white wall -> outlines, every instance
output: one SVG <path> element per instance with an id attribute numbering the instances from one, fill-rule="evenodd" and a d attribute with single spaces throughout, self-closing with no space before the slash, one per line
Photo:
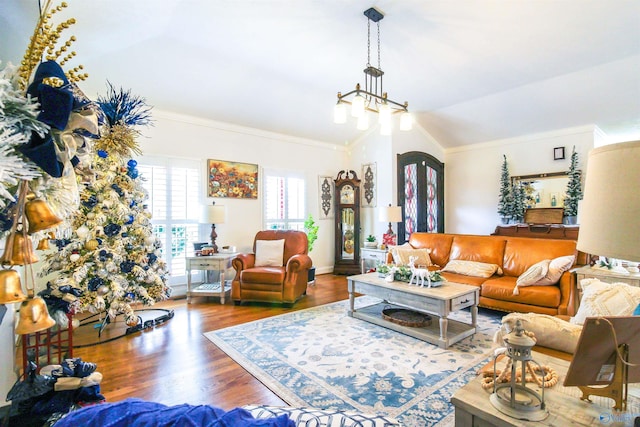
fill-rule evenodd
<path id="1" fill-rule="evenodd" d="M 579 168 L 586 172 L 587 153 L 594 145 L 594 139 L 601 133 L 594 125 L 576 128 L 564 129 L 560 131 L 503 140 L 446 150 L 445 159 L 445 231 L 449 233 L 490 234 L 500 222 L 497 210 L 501 170 L 504 155 L 506 155 L 510 176 L 568 171 L 571 153 L 574 145 L 578 154 Z M 553 151 L 554 147 L 565 147 L 565 160 L 554 160 Z"/>
<path id="2" fill-rule="evenodd" d="M 162 112 L 154 111 L 155 126 L 143 130 L 144 137 L 139 139 L 144 155 L 197 159 L 201 161 L 203 185 L 202 204 L 210 204 L 213 199 L 206 197 L 206 159 L 214 159 L 259 164 L 261 180 L 263 168 L 292 170 L 304 173 L 307 183 L 307 212 L 311 213 L 319 226 L 319 235 L 311 255 L 318 274 L 332 272 L 334 239 L 333 220 L 319 220 L 318 175 L 335 176 L 345 165 L 345 148 L 340 146 L 212 121 Z M 255 233 L 263 228 L 262 207 L 262 188 L 260 188 L 258 199 L 216 199 L 216 203 L 226 205 L 229 220 L 216 226 L 217 246 L 234 245 L 240 251 L 251 251 Z M 202 241 L 207 241 L 211 228 L 204 225 L 201 229 Z"/>

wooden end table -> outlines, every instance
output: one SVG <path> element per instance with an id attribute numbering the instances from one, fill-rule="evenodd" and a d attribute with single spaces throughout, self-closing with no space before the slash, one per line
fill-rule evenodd
<path id="1" fill-rule="evenodd" d="M 225 279 L 225 271 L 231 267 L 231 261 L 238 253 L 225 252 L 227 253 L 219 253 L 207 256 L 200 256 L 186 257 L 187 283 L 187 303 L 190 304 L 192 296 L 219 296 L 221 304 L 225 304 L 226 295 L 230 293 L 230 286 Z M 203 283 L 192 289 L 192 283 L 191 270 L 203 270 L 206 278 L 206 271 L 210 270 L 219 272 L 219 281 L 215 283 Z"/>

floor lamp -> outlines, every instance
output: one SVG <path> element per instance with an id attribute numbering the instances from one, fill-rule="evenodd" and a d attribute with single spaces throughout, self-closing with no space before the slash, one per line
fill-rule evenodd
<path id="1" fill-rule="evenodd" d="M 218 253 L 218 247 L 216 244 L 217 233 L 216 232 L 216 224 L 220 224 L 225 222 L 226 218 L 226 207 L 223 205 L 216 205 L 214 201 L 211 205 L 203 206 L 202 208 L 200 220 L 201 223 L 211 224 L 211 233 L 210 235 L 213 249 L 213 253 Z"/>
<path id="2" fill-rule="evenodd" d="M 640 141 L 633 141 L 608 145 L 596 148 L 589 152 L 583 200 L 581 206 L 580 228 L 577 244 L 577 249 L 588 254 L 635 262 L 640 261 L 640 195 L 637 190 L 640 179 Z M 585 354 L 585 359 L 601 353 L 605 356 L 615 354 L 615 374 L 608 386 L 591 387 L 601 384 L 588 379 L 588 375 L 579 375 L 580 379 L 572 382 L 569 374 L 580 369 L 572 362 L 564 385 L 578 385 L 583 393 L 582 399 L 588 399 L 589 395 L 608 396 L 616 401 L 615 408 L 621 410 L 626 408 L 628 380 L 637 382 L 640 378 L 636 371 L 632 371 L 633 375 L 629 375 L 629 359 L 638 360 L 637 353 L 640 349 L 637 333 L 625 336 L 626 332 L 640 330 L 640 319 L 637 315 L 619 318 L 587 318 L 579 341 L 574 360 L 580 359 L 577 354 Z M 603 364 L 591 360 L 590 368 L 600 369 Z M 609 329 L 613 342 L 603 339 Z M 615 322 L 626 322 L 618 325 L 616 334 Z M 587 328 L 591 328 L 592 333 L 587 335 Z"/>

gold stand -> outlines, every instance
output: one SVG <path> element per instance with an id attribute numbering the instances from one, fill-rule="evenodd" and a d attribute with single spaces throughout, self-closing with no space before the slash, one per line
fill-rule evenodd
<path id="1" fill-rule="evenodd" d="M 621 344 L 618 348 L 618 353 L 615 357 L 615 367 L 613 379 L 608 385 L 599 387 L 595 386 L 577 386 L 582 391 L 582 395 L 580 399 L 591 402 L 588 396 L 593 395 L 610 398 L 615 401 L 614 410 L 625 411 L 627 407 L 628 379 L 628 365 L 623 362 L 628 362 L 629 350 L 627 344 Z M 619 360 L 621 355 L 623 360 Z"/>

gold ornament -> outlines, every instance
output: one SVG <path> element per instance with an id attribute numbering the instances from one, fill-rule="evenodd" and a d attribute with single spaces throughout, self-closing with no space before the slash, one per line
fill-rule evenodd
<path id="1" fill-rule="evenodd" d="M 96 239 L 91 239 L 91 240 L 86 241 L 84 246 L 86 250 L 92 251 L 96 249 L 98 247 L 99 243 Z"/>

